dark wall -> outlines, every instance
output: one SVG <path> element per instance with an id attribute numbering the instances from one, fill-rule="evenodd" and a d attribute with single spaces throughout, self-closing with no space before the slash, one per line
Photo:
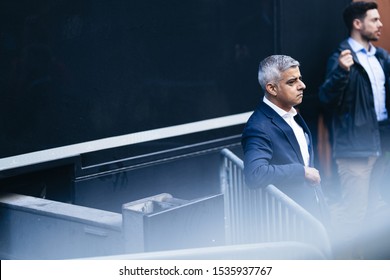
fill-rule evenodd
<path id="1" fill-rule="evenodd" d="M 0 4 L 0 109 L 1 119 L 0 158 L 14 155 L 118 135 L 249 111 L 255 107 L 260 95 L 256 77 L 258 62 L 264 57 L 273 53 L 289 54 L 302 62 L 302 71 L 308 88 L 303 106 L 308 115 L 316 103 L 316 92 L 323 75 L 327 56 L 345 31 L 341 21 L 341 12 L 347 1 L 274 0 L 214 1 L 198 0 L 188 1 L 170 0 L 166 1 L 150 0 L 94 0 L 2 0 Z"/>
<path id="2" fill-rule="evenodd" d="M 258 60 L 274 51 L 273 39 L 264 43 L 264 38 L 272 38 L 274 29 L 273 2 L 252 0 L 238 1 L 124 0 L 2 0 L 0 4 L 0 85 L 1 141 L 0 158 L 65 145 L 233 114 L 251 110 L 258 99 L 258 87 L 256 77 Z"/>

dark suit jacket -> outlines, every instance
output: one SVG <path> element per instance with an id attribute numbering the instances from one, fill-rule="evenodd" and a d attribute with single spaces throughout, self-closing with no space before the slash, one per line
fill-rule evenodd
<path id="1" fill-rule="evenodd" d="M 317 198 L 313 186 L 306 184 L 305 179 L 304 162 L 301 154 L 299 145 L 292 129 L 283 118 L 276 113 L 273 109 L 262 101 L 249 119 L 242 134 L 242 145 L 244 153 L 244 170 L 246 183 L 250 188 L 264 187 L 270 184 L 274 185 L 315 215 L 317 211 Z M 313 159 L 312 138 L 309 129 L 301 116 L 298 113 L 294 118 L 303 129 L 309 143 L 310 165 L 313 166 Z"/>

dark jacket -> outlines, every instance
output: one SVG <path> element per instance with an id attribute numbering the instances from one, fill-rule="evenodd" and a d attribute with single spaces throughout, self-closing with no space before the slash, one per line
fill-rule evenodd
<path id="1" fill-rule="evenodd" d="M 346 39 L 341 43 L 339 47 L 331 56 L 328 61 L 326 80 L 320 88 L 319 95 L 320 101 L 325 105 L 327 110 L 331 108 L 332 114 L 332 122 L 333 154 L 334 158 L 379 156 L 381 152 L 380 133 L 375 111 L 373 94 L 370 81 L 368 75 L 361 64 L 360 64 L 356 55 L 352 50 Z M 378 46 L 376 56 L 384 71 L 386 79 L 386 107 L 390 114 L 389 82 L 390 64 L 390 60 L 388 52 Z M 338 59 L 341 52 L 346 49 L 350 49 L 353 56 L 354 62 L 349 72 L 343 69 L 339 66 Z"/>
<path id="2" fill-rule="evenodd" d="M 292 129 L 283 118 L 276 113 L 273 109 L 263 102 L 261 102 L 248 121 L 244 129 L 242 136 L 242 144 L 244 152 L 244 169 L 247 185 L 250 187 L 264 187 L 271 183 L 277 186 L 285 186 L 293 184 L 304 185 L 304 164 L 299 145 Z M 307 126 L 299 114 L 295 118 L 299 125 L 300 124 L 311 144 L 311 135 Z M 314 156 L 311 147 L 309 151 L 311 160 Z"/>
<path id="3" fill-rule="evenodd" d="M 249 119 L 244 129 L 242 136 L 242 145 L 244 152 L 244 172 L 247 186 L 252 188 L 265 187 L 270 184 L 274 185 L 313 214 L 319 217 L 319 206 L 317 201 L 315 188 L 307 184 L 305 180 L 305 176 L 304 163 L 298 142 L 292 129 L 283 118 L 264 102 L 261 102 Z M 294 117 L 296 121 L 303 129 L 309 144 L 310 166 L 313 166 L 313 158 L 312 137 L 308 127 L 299 114 Z"/>
<path id="4" fill-rule="evenodd" d="M 304 163 L 298 142 L 292 129 L 283 118 L 264 102 L 260 102 L 257 108 L 247 122 L 242 135 L 242 145 L 244 152 L 244 173 L 247 186 L 253 188 L 265 187 L 271 183 L 322 221 L 325 217 L 320 205 L 324 201 L 320 187 L 316 188 L 306 183 L 305 176 Z M 301 116 L 298 113 L 294 118 L 303 129 L 309 145 L 310 165 L 313 166 L 313 157 L 312 136 L 306 124 Z"/>

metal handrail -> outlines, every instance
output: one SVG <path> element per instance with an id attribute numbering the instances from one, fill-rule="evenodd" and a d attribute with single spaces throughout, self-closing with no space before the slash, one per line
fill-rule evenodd
<path id="1" fill-rule="evenodd" d="M 243 161 L 228 149 L 224 148 L 221 152 L 222 156 L 221 173 L 221 191 L 224 195 L 225 213 L 225 231 L 227 244 L 237 244 L 267 242 L 292 241 L 304 242 L 315 246 L 323 251 L 326 256 L 331 257 L 331 247 L 327 232 L 323 224 L 297 203 L 273 185 L 269 185 L 264 188 L 253 189 L 246 186 L 243 172 L 244 166 Z"/>

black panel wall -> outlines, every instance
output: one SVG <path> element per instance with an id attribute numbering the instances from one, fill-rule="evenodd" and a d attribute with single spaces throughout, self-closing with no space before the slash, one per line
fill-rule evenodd
<path id="1" fill-rule="evenodd" d="M 274 52 L 274 8 L 273 1 L 246 0 L 242 1 L 172 0 L 163 1 L 155 0 L 1 0 L 0 5 L 0 131 L 0 158 L 92 140 L 250 111 L 258 100 L 259 92 L 256 76 L 258 60 Z"/>

